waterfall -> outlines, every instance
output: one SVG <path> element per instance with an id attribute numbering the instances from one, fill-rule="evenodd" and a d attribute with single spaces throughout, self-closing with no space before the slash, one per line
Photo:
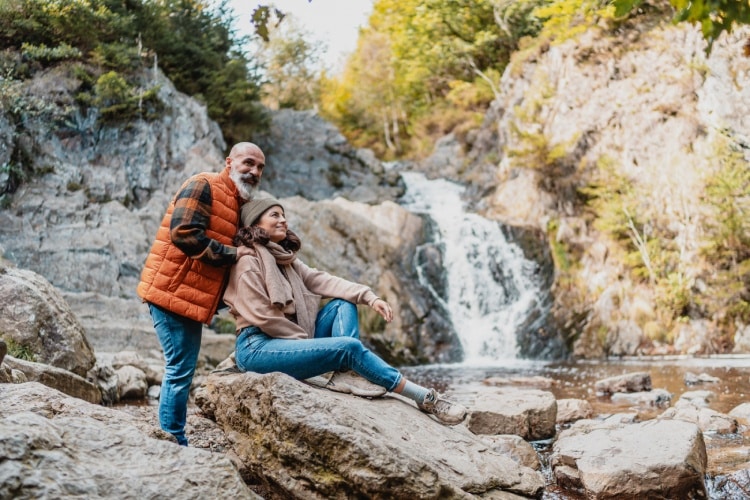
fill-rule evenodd
<path id="1" fill-rule="evenodd" d="M 436 242 L 442 249 L 446 288 L 442 296 L 437 290 L 431 290 L 450 313 L 452 322 L 464 350 L 464 363 L 470 365 L 492 364 L 517 358 L 516 333 L 534 308 L 538 307 L 538 298 L 543 296 L 538 264 L 525 258 L 521 248 L 508 240 L 499 223 L 466 211 L 461 196 L 463 188 L 459 185 L 443 179 L 429 181 L 422 173 L 402 172 L 407 189 L 401 204 L 412 213 L 428 215 L 437 226 Z"/>

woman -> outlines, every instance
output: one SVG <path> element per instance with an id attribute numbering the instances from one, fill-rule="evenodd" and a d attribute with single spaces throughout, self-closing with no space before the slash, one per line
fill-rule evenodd
<path id="1" fill-rule="evenodd" d="M 235 238 L 239 259 L 232 269 L 224 299 L 237 323 L 236 362 L 240 370 L 261 373 L 279 371 L 300 379 L 307 379 L 332 371 L 336 372 L 325 387 L 332 390 L 370 397 L 383 395 L 388 390 L 414 400 L 422 411 L 433 415 L 442 423 L 452 425 L 460 423 L 466 417 L 466 409 L 441 397 L 437 392 L 407 381 L 401 373 L 366 348 L 360 341 L 356 304 L 369 305 L 389 323 L 393 317 L 391 306 L 366 287 L 309 267 L 295 257 L 302 241 L 288 228 L 283 207 L 278 200 L 266 198 L 247 202 L 241 212 L 242 227 Z M 318 310 L 321 297 L 332 298 L 322 309 Z"/>

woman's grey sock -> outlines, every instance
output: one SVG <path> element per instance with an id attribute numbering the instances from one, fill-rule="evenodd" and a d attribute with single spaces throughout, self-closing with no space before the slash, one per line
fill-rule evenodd
<path id="1" fill-rule="evenodd" d="M 425 398 L 430 391 L 426 388 L 411 382 L 407 380 L 403 390 L 400 394 L 403 396 L 413 400 L 419 404 L 423 403 Z"/>

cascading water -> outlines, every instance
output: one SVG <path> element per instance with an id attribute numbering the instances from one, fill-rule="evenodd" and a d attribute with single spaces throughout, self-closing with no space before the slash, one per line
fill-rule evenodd
<path id="1" fill-rule="evenodd" d="M 407 189 L 401 204 L 412 213 L 428 215 L 437 226 L 436 242 L 442 247 L 446 289 L 442 297 L 437 290 L 431 290 L 448 310 L 464 351 L 464 363 L 471 365 L 493 364 L 517 358 L 518 352 L 516 334 L 533 309 L 539 307 L 538 298 L 543 295 L 538 263 L 526 259 L 520 247 L 507 239 L 499 223 L 465 211 L 461 196 L 463 189 L 460 185 L 444 180 L 428 180 L 423 174 L 414 172 L 401 172 Z M 422 285 L 432 288 L 424 280 Z"/>

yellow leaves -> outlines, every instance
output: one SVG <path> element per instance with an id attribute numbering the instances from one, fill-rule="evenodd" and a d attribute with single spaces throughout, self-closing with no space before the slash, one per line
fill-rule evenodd
<path id="1" fill-rule="evenodd" d="M 543 35 L 558 43 L 577 36 L 594 26 L 602 19 L 615 19 L 615 7 L 610 4 L 603 4 L 597 0 L 558 0 L 533 10 L 534 15 L 544 20 Z"/>

